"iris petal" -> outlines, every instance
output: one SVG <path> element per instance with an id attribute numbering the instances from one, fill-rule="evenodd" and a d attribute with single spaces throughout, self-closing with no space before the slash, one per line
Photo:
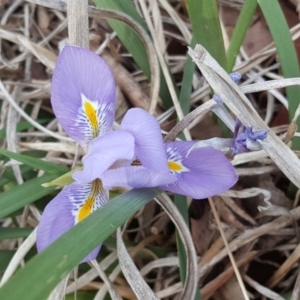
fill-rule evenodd
<path id="1" fill-rule="evenodd" d="M 97 178 L 100 178 L 102 174 L 118 160 L 127 160 L 130 164 L 134 157 L 134 140 L 133 136 L 129 133 L 124 131 L 116 131 L 110 132 L 93 140 L 90 144 L 88 149 L 88 153 L 83 159 L 83 170 L 75 172 L 72 176 L 75 180 L 80 182 L 87 183 L 92 181 Z"/>
<path id="2" fill-rule="evenodd" d="M 136 156 L 140 161 L 144 167 L 150 170 L 155 171 L 168 173 L 169 171 L 161 132 L 160 127 L 156 119 L 151 115 L 147 112 L 142 109 L 138 108 L 134 108 L 129 110 L 124 117 L 121 124 L 121 129 L 130 132 L 134 136 L 136 149 L 135 148 Z"/>
<path id="3" fill-rule="evenodd" d="M 113 124 L 116 94 L 115 84 L 113 75 L 109 67 L 105 61 L 97 55 L 89 50 L 73 46 L 65 46 L 58 58 L 53 75 L 51 91 L 51 100 L 54 112 L 59 122 L 67 133 L 76 141 L 85 146 L 93 139 L 100 134 L 100 135 L 110 130 Z"/>
<path id="4" fill-rule="evenodd" d="M 237 180 L 237 175 L 234 168 L 228 159 L 224 155 L 222 152 L 210 147 L 201 148 L 197 148 L 189 152 L 190 149 L 196 142 L 172 142 L 165 145 L 170 161 L 179 161 L 185 168 L 182 172 L 180 171 L 174 172 L 174 176 L 178 177 L 176 182 L 170 184 L 161 186 L 162 189 L 176 193 L 185 195 L 197 199 L 202 199 L 224 192 L 234 185 Z M 189 155 L 187 156 L 188 151 Z"/>
<path id="5" fill-rule="evenodd" d="M 142 166 L 130 166 L 126 167 L 123 167 L 106 171 L 102 177 L 103 184 L 107 189 L 118 186 L 128 188 L 154 187 L 161 185 L 170 183 L 175 181 L 177 179 L 169 172 L 167 174 L 146 169 Z"/>
<path id="6" fill-rule="evenodd" d="M 73 183 L 64 188 L 46 207 L 42 215 L 37 232 L 37 246 L 38 252 L 42 251 L 77 223 L 108 201 L 107 195 L 102 185 L 101 181 L 97 180 L 89 184 L 81 184 Z M 99 252 L 101 246 L 97 246 L 87 257 L 84 258 L 82 262 L 90 261 L 90 260 L 95 259 Z M 88 206 L 92 206 L 87 211 L 86 207 Z"/>

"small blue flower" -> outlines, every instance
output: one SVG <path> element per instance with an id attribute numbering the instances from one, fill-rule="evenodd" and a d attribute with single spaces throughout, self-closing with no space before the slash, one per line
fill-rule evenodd
<path id="1" fill-rule="evenodd" d="M 240 123 L 239 119 L 236 123 L 234 135 L 234 147 L 231 147 L 231 151 L 236 154 L 246 152 L 252 151 L 256 151 L 261 149 L 261 143 L 267 136 L 267 130 L 262 130 L 252 126 L 246 128 Z"/>

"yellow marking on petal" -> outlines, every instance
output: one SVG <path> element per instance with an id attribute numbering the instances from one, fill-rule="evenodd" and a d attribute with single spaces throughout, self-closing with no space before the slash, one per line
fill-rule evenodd
<path id="1" fill-rule="evenodd" d="M 172 161 L 168 161 L 168 164 L 171 171 L 182 171 L 183 169 L 182 165 L 180 163 Z"/>
<path id="2" fill-rule="evenodd" d="M 97 195 L 103 188 L 101 180 L 97 179 L 93 181 L 92 184 L 91 190 L 84 203 L 81 207 L 78 213 L 77 218 L 77 222 L 80 222 L 92 213 L 94 204 L 96 200 Z"/>
<path id="3" fill-rule="evenodd" d="M 90 102 L 86 101 L 84 103 L 84 107 L 85 113 L 88 119 L 91 126 L 93 138 L 97 137 L 99 134 L 99 124 L 98 119 L 97 112 L 93 105 Z"/>

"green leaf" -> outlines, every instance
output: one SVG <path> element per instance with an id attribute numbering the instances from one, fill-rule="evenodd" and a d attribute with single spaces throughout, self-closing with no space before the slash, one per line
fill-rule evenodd
<path id="1" fill-rule="evenodd" d="M 51 181 L 57 177 L 57 175 L 51 174 L 46 174 L 42 176 L 31 180 L 26 182 L 21 185 L 17 186 L 12 189 L 2 193 L 0 196 L 0 219 L 21 208 L 51 193 L 55 190 L 53 187 L 45 188 L 41 186 L 43 183 Z"/>
<path id="2" fill-rule="evenodd" d="M 257 3 L 256 1 L 250 0 L 245 0 L 240 14 L 236 23 L 235 27 L 230 43 L 227 53 L 227 68 L 228 66 L 227 72 L 231 72 L 233 68 L 238 54 L 241 46 L 243 42 L 248 29 L 250 25 L 258 4 Z"/>
<path id="3" fill-rule="evenodd" d="M 25 238 L 29 236 L 29 235 L 32 231 L 32 229 L 28 228 L 8 228 L 0 227 L 0 240 L 10 239 L 19 238 Z"/>
<path id="4" fill-rule="evenodd" d="M 69 171 L 67 168 L 51 163 L 32 157 L 25 155 L 8 151 L 9 150 L 0 149 L 0 154 L 1 154 L 11 159 L 14 159 L 27 165 L 37 169 L 42 170 L 49 173 L 60 175 Z"/>
<path id="5" fill-rule="evenodd" d="M 47 299 L 52 290 L 87 254 L 103 241 L 121 225 L 137 211 L 157 195 L 160 191 L 153 189 L 145 189 L 145 188 L 130 191 L 114 199 L 94 212 L 88 217 L 76 225 L 41 253 L 29 261 L 25 267 L 17 272 L 0 290 L 0 299 L 17 300 Z"/>
<path id="6" fill-rule="evenodd" d="M 143 44 L 138 36 L 132 29 L 122 22 L 113 20 L 107 21 L 116 33 L 137 64 L 149 80 L 151 79 L 150 72 L 150 68 L 146 51 Z M 126 14 L 131 17 L 136 21 L 147 31 L 149 31 L 146 24 L 137 11 L 132 1 L 126 0 L 93 0 L 97 7 L 102 8 L 115 10 L 120 11 Z M 173 106 L 173 104 L 165 79 L 162 72 L 161 73 L 160 96 L 164 103 L 167 108 Z"/>
<path id="7" fill-rule="evenodd" d="M 187 8 L 191 23 L 193 28 L 193 32 L 196 42 L 204 46 L 208 51 L 218 62 L 224 69 L 227 69 L 225 50 L 219 18 L 218 10 L 216 0 L 187 0 Z"/>
<path id="8" fill-rule="evenodd" d="M 227 64 L 224 43 L 220 24 L 218 10 L 216 0 L 187 0 L 187 6 L 188 12 L 191 22 L 193 29 L 193 34 L 195 38 L 197 43 L 203 45 L 208 51 L 226 71 L 227 68 Z M 230 131 L 220 119 L 217 120 L 221 128 L 223 137 L 227 137 L 231 135 Z"/>
<path id="9" fill-rule="evenodd" d="M 0 272 L 4 272 L 6 269 L 9 263 L 16 252 L 15 250 L 0 250 Z"/>
<path id="10" fill-rule="evenodd" d="M 277 0 L 257 0 L 261 8 L 269 28 L 276 47 L 281 65 L 282 71 L 285 78 L 290 78 L 299 77 L 300 74 L 299 69 L 299 64 L 295 47 L 290 34 L 288 26 L 280 6 Z M 297 108 L 299 104 L 300 86 L 295 86 L 286 88 L 287 96 L 289 104 L 289 115 L 291 121 Z M 292 143 L 293 148 L 299 150 L 300 148 L 300 138 L 295 138 Z M 300 120 L 298 118 L 297 124 L 300 128 Z"/>

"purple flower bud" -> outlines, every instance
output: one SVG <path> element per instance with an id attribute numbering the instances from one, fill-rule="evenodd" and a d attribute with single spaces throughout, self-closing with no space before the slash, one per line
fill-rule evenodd
<path id="1" fill-rule="evenodd" d="M 235 153 L 235 154 L 240 153 L 252 151 L 256 151 L 261 149 L 261 141 L 265 139 L 267 136 L 267 131 L 265 130 L 261 130 L 254 127 L 247 127 L 242 133 L 235 135 L 235 146 L 230 149 Z M 237 133 L 241 127 L 238 123 L 239 121 L 237 123 L 236 129 L 237 127 Z"/>
<path id="2" fill-rule="evenodd" d="M 229 75 L 232 80 L 233 81 L 235 82 L 233 83 L 237 83 L 241 78 L 242 77 L 240 73 L 236 72 L 232 72 L 234 73 L 230 73 Z"/>

